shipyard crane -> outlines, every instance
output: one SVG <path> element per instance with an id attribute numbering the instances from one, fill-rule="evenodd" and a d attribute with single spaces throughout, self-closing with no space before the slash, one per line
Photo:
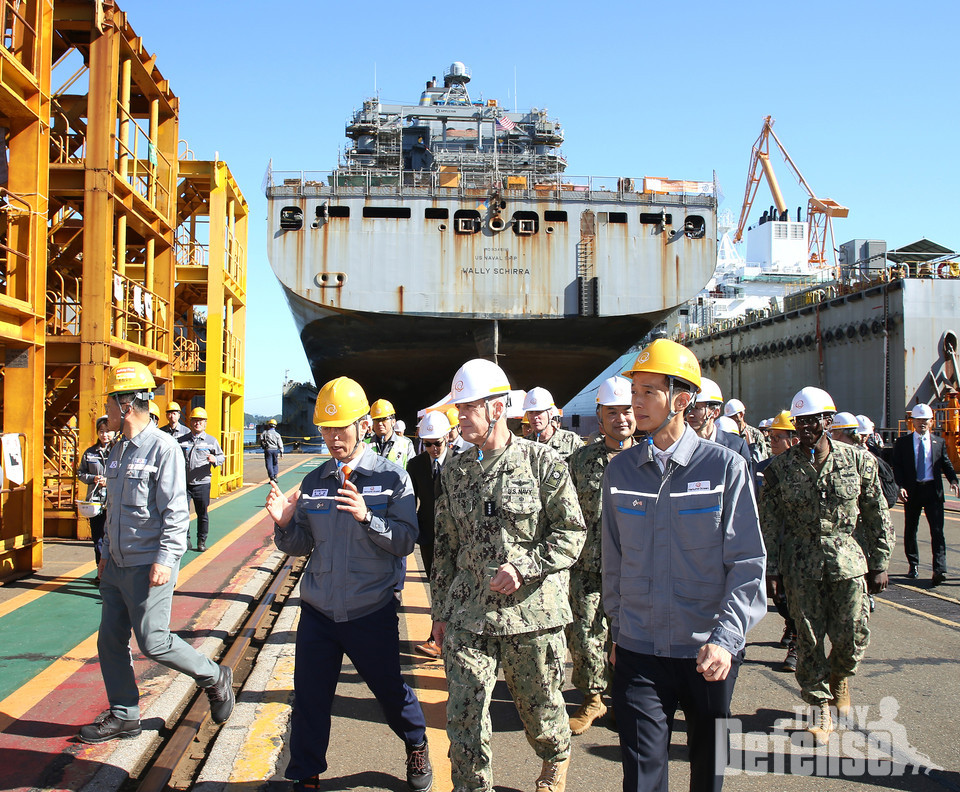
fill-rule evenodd
<path id="1" fill-rule="evenodd" d="M 770 140 L 772 139 L 800 184 L 808 193 L 808 260 L 811 266 L 822 269 L 827 263 L 826 252 L 826 238 L 828 229 L 830 236 L 830 246 L 834 267 L 836 263 L 832 218 L 846 218 L 850 210 L 832 200 L 818 198 L 773 130 L 774 118 L 766 115 L 761 132 L 753 146 L 748 173 L 743 205 L 733 242 L 740 242 L 761 178 L 760 169 L 768 184 L 779 216 L 786 216 L 787 208 L 770 160 Z"/>

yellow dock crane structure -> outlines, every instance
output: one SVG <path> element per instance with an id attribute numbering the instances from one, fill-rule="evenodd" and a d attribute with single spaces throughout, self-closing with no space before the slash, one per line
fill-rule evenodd
<path id="1" fill-rule="evenodd" d="M 832 222 L 833 218 L 846 218 L 850 210 L 831 199 L 819 199 L 773 130 L 774 119 L 769 115 L 764 118 L 763 127 L 752 149 L 742 209 L 733 242 L 740 243 L 761 179 L 766 178 L 777 212 L 782 216 L 787 214 L 788 208 L 781 191 L 770 158 L 770 143 L 772 139 L 785 161 L 808 196 L 807 218 L 808 224 L 808 260 L 812 267 L 821 268 L 831 263 L 836 267 L 835 244 Z M 827 256 L 827 232 L 830 236 L 830 262 Z"/>
<path id="2" fill-rule="evenodd" d="M 95 441 L 95 421 L 105 410 L 105 376 L 110 365 L 135 360 L 148 365 L 158 384 L 156 399 L 162 411 L 174 399 L 186 408 L 204 405 L 210 416 L 206 430 L 220 439 L 228 458 L 211 486 L 214 497 L 242 484 L 243 372 L 246 262 L 247 204 L 226 163 L 194 160 L 179 134 L 179 101 L 127 17 L 112 0 L 0 1 L 0 177 L 9 157 L 7 180 L 0 178 L 0 407 L 4 436 L 4 471 L 17 473 L 5 457 L 16 448 L 22 459 L 22 483 L 4 477 L 0 495 L 0 582 L 41 567 L 43 537 L 88 538 L 89 528 L 74 506 L 84 495 L 75 477 L 80 453 Z M 192 335 L 197 339 L 192 356 L 183 354 L 183 342 Z M 195 332 L 200 315 L 205 326 L 201 337 Z"/>

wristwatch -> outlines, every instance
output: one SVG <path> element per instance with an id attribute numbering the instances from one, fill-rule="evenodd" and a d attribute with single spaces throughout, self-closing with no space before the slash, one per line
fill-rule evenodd
<path id="1" fill-rule="evenodd" d="M 369 526 L 372 521 L 372 512 L 368 509 L 365 514 L 363 518 L 359 521 L 362 525 Z"/>

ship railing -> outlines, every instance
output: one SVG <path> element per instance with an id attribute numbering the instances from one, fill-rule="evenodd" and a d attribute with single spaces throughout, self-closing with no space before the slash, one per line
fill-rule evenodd
<path id="1" fill-rule="evenodd" d="M 406 171 L 372 170 L 364 168 L 344 168 L 334 171 L 289 171 L 269 170 L 264 181 L 265 194 L 270 198 L 295 197 L 382 195 L 420 197 L 455 197 L 476 195 L 476 190 L 511 189 L 513 196 L 529 198 L 561 197 L 605 201 L 615 200 L 713 207 L 716 201 L 711 182 L 671 181 L 671 188 L 643 193 L 644 178 L 569 175 L 564 172 L 550 173 L 534 170 L 513 171 L 505 169 L 495 172 L 488 168 L 479 172 L 447 165 L 448 170 L 434 171 Z"/>

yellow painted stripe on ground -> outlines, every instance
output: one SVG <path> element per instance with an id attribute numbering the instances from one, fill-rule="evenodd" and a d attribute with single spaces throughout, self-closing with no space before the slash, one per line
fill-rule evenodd
<path id="1" fill-rule="evenodd" d="M 960 629 L 960 623 L 954 622 L 899 603 L 889 600 L 882 600 L 884 605 L 888 605 L 897 609 L 926 619 L 942 625 L 951 627 L 956 629 Z"/>
<path id="2" fill-rule="evenodd" d="M 51 580 L 40 584 L 0 604 L 0 618 L 38 599 L 45 594 L 70 584 L 76 580 L 94 570 L 96 565 L 94 560 L 75 568 Z M 247 493 L 243 487 L 229 494 L 221 497 L 208 508 L 210 512 L 240 496 Z M 287 469 L 284 473 L 294 470 L 310 460 L 306 459 Z"/>
<path id="3" fill-rule="evenodd" d="M 279 657 L 269 681 L 263 693 L 264 702 L 257 709 L 253 725 L 247 733 L 243 744 L 235 759 L 228 781 L 232 789 L 253 791 L 262 788 L 265 779 L 271 778 L 276 772 L 276 761 L 282 749 L 290 712 L 289 693 L 293 688 L 295 657 L 291 655 Z"/>
<path id="4" fill-rule="evenodd" d="M 425 658 L 412 674 L 415 688 L 426 718 L 428 739 L 434 776 L 433 789 L 440 790 L 452 788 L 451 769 L 449 759 L 449 742 L 446 730 L 446 705 L 448 694 L 443 659 L 432 660 Z M 423 643 L 431 633 L 432 624 L 428 591 L 428 585 L 424 582 L 410 583 L 410 572 L 423 575 L 418 554 L 414 553 L 407 557 L 408 578 L 403 591 L 403 603 L 410 608 L 404 614 L 408 639 L 416 643 Z"/>
<path id="5" fill-rule="evenodd" d="M 4 731 L 89 661 L 97 657 L 97 631 L 0 702 L 0 732 Z M 249 519 L 225 536 L 208 550 L 202 557 L 189 565 L 178 578 L 178 587 L 218 559 L 218 555 L 243 533 L 265 518 L 265 511 Z M 298 484 L 287 492 L 287 496 L 299 488 Z"/>
<path id="6" fill-rule="evenodd" d="M 901 588 L 953 603 L 960 605 L 960 600 L 927 589 L 922 589 L 918 587 L 901 583 L 897 583 L 896 585 Z"/>

